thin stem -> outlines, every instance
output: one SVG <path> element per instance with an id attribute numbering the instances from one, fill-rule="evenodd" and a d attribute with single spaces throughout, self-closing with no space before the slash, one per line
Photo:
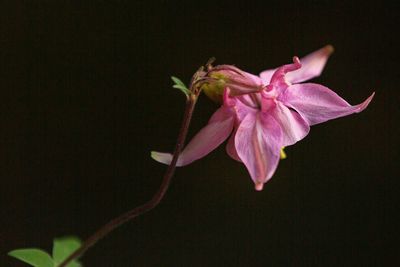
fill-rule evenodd
<path id="1" fill-rule="evenodd" d="M 161 184 L 158 190 L 150 200 L 144 204 L 133 209 L 117 217 L 106 224 L 99 229 L 82 244 L 82 246 L 73 253 L 58 266 L 60 267 L 64 267 L 73 260 L 78 258 L 86 252 L 91 247 L 114 230 L 120 226 L 140 215 L 152 209 L 158 205 L 168 189 L 170 182 L 175 170 L 177 161 L 185 141 L 195 105 L 198 97 L 198 92 L 193 92 L 187 97 L 186 106 L 181 127 L 179 133 L 172 160 L 165 173 Z"/>

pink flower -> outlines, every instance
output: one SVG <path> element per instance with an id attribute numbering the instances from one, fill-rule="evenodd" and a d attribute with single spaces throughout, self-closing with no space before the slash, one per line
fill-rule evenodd
<path id="1" fill-rule="evenodd" d="M 232 66 L 217 66 L 212 70 L 223 71 L 223 77 L 228 77 L 228 82 L 224 83 L 223 104 L 213 115 L 206 126 L 191 140 L 182 152 L 176 166 L 184 166 L 205 156 L 229 138 L 226 148 L 228 154 L 234 159 L 243 163 L 246 167 L 255 185 L 256 190 L 262 190 L 263 186 L 273 175 L 279 163 L 281 147 L 292 145 L 306 136 L 310 130 L 310 126 L 340 117 L 360 112 L 366 108 L 373 97 L 374 93 L 361 104 L 352 106 L 334 92 L 322 85 L 311 83 L 298 83 L 319 76 L 329 56 L 333 50 L 331 46 L 327 46 L 303 58 L 301 62 L 297 57 L 293 57 L 293 63 L 282 66 L 274 70 L 268 70 L 261 73 L 259 77 L 244 72 Z M 152 152 L 152 156 L 155 160 L 168 165 L 172 158 L 172 154 L 166 153 Z"/>

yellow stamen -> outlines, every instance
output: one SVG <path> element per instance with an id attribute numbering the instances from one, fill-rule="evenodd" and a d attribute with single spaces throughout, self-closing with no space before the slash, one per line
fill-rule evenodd
<path id="1" fill-rule="evenodd" d="M 282 147 L 280 151 L 280 159 L 286 159 L 287 157 L 287 156 L 284 150 L 285 147 Z"/>

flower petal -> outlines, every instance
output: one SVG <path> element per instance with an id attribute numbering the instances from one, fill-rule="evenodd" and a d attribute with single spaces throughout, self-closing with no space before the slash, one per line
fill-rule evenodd
<path id="1" fill-rule="evenodd" d="M 300 62 L 299 58 L 295 56 L 294 58 L 293 56 L 293 63 L 289 64 L 286 64 L 278 68 L 271 77 L 270 86 L 287 88 L 290 84 L 287 80 L 286 76 L 291 72 L 298 70 L 303 66 Z"/>
<path id="2" fill-rule="evenodd" d="M 230 157 L 237 161 L 242 162 L 236 150 L 235 143 L 235 138 L 237 129 L 240 124 L 246 116 L 250 113 L 254 115 L 259 112 L 258 108 L 261 97 L 259 93 L 255 94 L 251 94 L 243 95 L 235 97 L 235 106 L 234 110 L 236 115 L 236 119 L 234 128 L 236 129 L 229 139 L 226 147 L 226 151 Z"/>
<path id="3" fill-rule="evenodd" d="M 274 69 L 269 69 L 264 71 L 259 74 L 261 79 L 262 79 L 265 85 L 268 85 L 270 82 L 272 76 L 276 70 L 276 68 Z"/>
<path id="4" fill-rule="evenodd" d="M 243 71 L 236 67 L 232 65 L 218 65 L 213 68 L 209 75 L 211 77 L 210 81 L 211 87 L 209 88 L 213 89 L 214 87 L 219 88 L 220 94 L 222 93 L 221 90 L 222 88 L 229 87 L 231 96 L 235 96 L 257 92 L 261 91 L 264 87 L 264 83 L 260 77 L 247 72 Z"/>
<path id="5" fill-rule="evenodd" d="M 283 134 L 283 146 L 287 146 L 292 145 L 298 141 L 302 139 L 309 133 L 310 129 L 309 124 L 296 112 L 291 110 L 281 103 L 278 100 L 275 108 L 271 109 L 271 114 L 274 118 L 279 124 L 282 130 Z"/>
<path id="6" fill-rule="evenodd" d="M 329 57 L 335 49 L 330 45 L 328 45 L 300 59 L 302 64 L 302 68 L 287 74 L 286 78 L 289 82 L 294 83 L 298 83 L 309 80 L 313 78 L 318 77 L 321 73 Z"/>
<path id="7" fill-rule="evenodd" d="M 256 186 L 257 191 L 262 189 L 262 185 L 270 179 L 275 171 L 279 162 L 280 154 L 280 150 L 282 146 L 282 134 L 278 123 L 274 119 L 274 118 L 266 113 L 259 112 L 257 113 L 249 113 L 240 124 L 235 136 L 235 144 L 237 153 L 247 168 Z"/>
<path id="8" fill-rule="evenodd" d="M 260 101 L 259 102 L 260 97 L 260 93 L 250 93 L 252 94 L 247 94 L 234 97 L 244 105 L 254 109 L 258 109 Z"/>
<path id="9" fill-rule="evenodd" d="M 311 79 L 320 75 L 330 55 L 334 50 L 330 44 L 300 59 L 303 67 L 286 75 L 286 80 L 291 83 L 297 83 L 305 81 Z M 272 76 L 277 69 L 272 69 L 261 72 L 260 75 L 261 79 L 263 80 L 264 84 L 269 84 Z"/>
<path id="10" fill-rule="evenodd" d="M 234 117 L 231 108 L 226 106 L 222 106 L 212 116 L 208 124 L 197 133 L 184 149 L 178 159 L 176 166 L 184 166 L 189 164 L 196 160 L 205 156 L 226 140 L 232 131 L 234 123 Z M 172 154 L 168 153 L 152 152 L 151 157 L 157 161 L 166 164 L 170 164 L 172 160 Z"/>
<path id="11" fill-rule="evenodd" d="M 362 103 L 358 105 L 352 106 L 330 89 L 322 85 L 310 83 L 303 84 L 296 84 L 289 87 L 279 96 L 279 100 L 283 102 L 287 106 L 291 107 L 301 114 L 301 115 L 310 125 L 314 125 L 320 123 L 340 117 L 363 111 L 368 106 L 374 95 L 374 93 Z"/>
<path id="12" fill-rule="evenodd" d="M 227 144 L 226 147 L 226 151 L 229 156 L 233 159 L 237 161 L 242 162 L 242 161 L 239 156 L 236 150 L 235 144 L 235 140 L 236 132 L 234 132 L 229 139 Z"/>

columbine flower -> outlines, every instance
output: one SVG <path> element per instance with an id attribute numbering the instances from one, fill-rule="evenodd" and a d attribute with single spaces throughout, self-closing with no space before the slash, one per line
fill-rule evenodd
<path id="1" fill-rule="evenodd" d="M 230 136 L 226 149 L 228 154 L 234 159 L 244 163 L 255 185 L 256 190 L 262 190 L 263 186 L 273 175 L 278 165 L 282 147 L 292 145 L 306 136 L 310 130 L 310 126 L 340 117 L 360 112 L 366 108 L 373 97 L 374 93 L 362 103 L 358 105 L 352 106 L 334 92 L 322 85 L 311 83 L 298 83 L 319 76 L 332 50 L 332 46 L 327 46 L 301 59 L 303 66 L 297 57 L 293 57 L 293 63 L 282 66 L 274 70 L 268 70 L 261 73 L 259 77 L 242 71 L 233 66 L 223 65 L 214 67 L 209 73 L 208 85 L 204 87 L 205 92 L 217 99 L 223 89 L 223 104 L 213 115 L 206 126 L 191 140 L 179 156 L 177 166 L 184 166 L 205 156 L 217 147 Z M 172 158 L 172 154 L 166 153 L 152 152 L 152 157 L 162 163 L 169 164 Z M 213 94 L 209 93 L 213 89 Z"/>

